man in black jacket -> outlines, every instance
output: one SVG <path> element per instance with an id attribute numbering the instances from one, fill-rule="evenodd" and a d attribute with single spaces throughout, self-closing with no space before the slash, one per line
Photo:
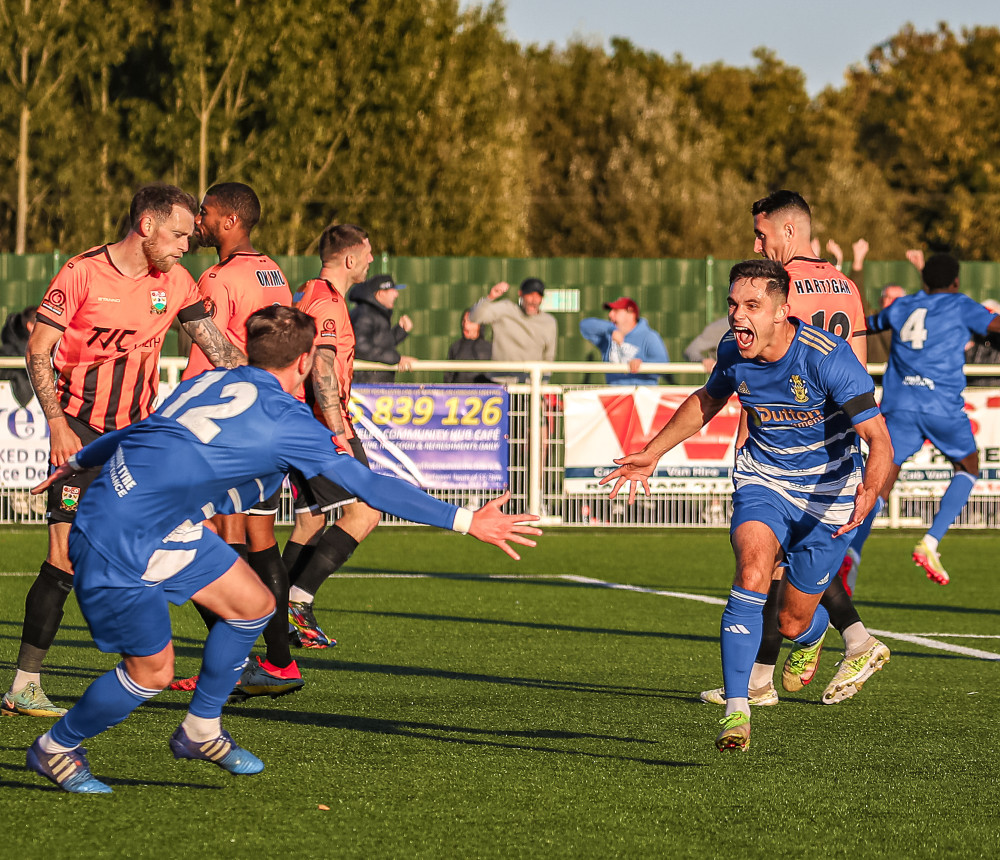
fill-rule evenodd
<path id="1" fill-rule="evenodd" d="M 36 306 L 30 306 L 19 312 L 9 315 L 0 334 L 0 355 L 7 357 L 24 357 L 30 333 L 35 324 Z M 8 379 L 14 397 L 22 407 L 27 406 L 33 396 L 33 390 L 26 369 L 0 369 L 0 379 Z"/>
<path id="2" fill-rule="evenodd" d="M 398 352 L 397 345 L 403 341 L 412 329 L 412 322 L 406 314 L 402 315 L 394 327 L 391 322 L 392 311 L 400 289 L 405 289 L 406 285 L 397 285 L 391 275 L 383 274 L 371 278 L 351 288 L 348 297 L 356 306 L 349 312 L 355 336 L 355 356 L 358 360 L 378 362 L 389 365 L 398 365 L 399 370 L 405 371 L 410 369 L 413 359 Z M 380 371 L 355 371 L 354 381 L 360 383 L 394 382 L 395 370 Z"/>
<path id="3" fill-rule="evenodd" d="M 470 321 L 470 308 L 463 312 L 461 324 L 462 328 L 462 337 L 450 345 L 447 356 L 448 360 L 473 361 L 489 361 L 492 356 L 492 342 L 483 337 L 480 324 Z M 477 384 L 488 384 L 492 381 L 486 374 L 469 371 L 453 371 L 444 373 L 444 383 Z"/>

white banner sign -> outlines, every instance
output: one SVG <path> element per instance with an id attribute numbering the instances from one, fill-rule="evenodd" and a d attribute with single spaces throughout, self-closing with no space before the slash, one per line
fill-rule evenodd
<path id="1" fill-rule="evenodd" d="M 564 396 L 566 439 L 564 490 L 570 494 L 607 492 L 597 481 L 615 468 L 612 460 L 640 449 L 662 428 L 694 388 L 669 386 L 617 387 L 568 391 Z M 689 493 L 725 491 L 731 484 L 734 444 L 739 422 L 740 407 L 734 395 L 721 412 L 698 433 L 664 455 L 649 483 L 652 493 Z M 980 479 L 973 492 L 979 495 L 1000 493 L 1000 390 L 972 388 L 965 391 L 966 407 L 980 451 Z M 899 481 L 909 491 L 918 488 L 938 496 L 953 476 L 949 461 L 927 442 L 903 467 Z"/>
<path id="2" fill-rule="evenodd" d="M 29 488 L 44 480 L 48 473 L 49 441 L 48 425 L 36 398 L 32 398 L 27 407 L 21 407 L 13 395 L 8 381 L 2 380 L 0 384 L 0 488 Z"/>
<path id="3" fill-rule="evenodd" d="M 566 439 L 565 478 L 564 486 L 567 494 L 606 492 L 597 481 L 615 468 L 612 460 L 640 449 L 662 428 L 693 389 L 688 387 L 615 386 L 605 388 L 569 391 L 564 396 Z M 649 482 L 651 493 L 679 492 L 720 491 L 730 487 L 735 442 L 741 409 L 735 397 L 697 434 L 663 456 Z"/>

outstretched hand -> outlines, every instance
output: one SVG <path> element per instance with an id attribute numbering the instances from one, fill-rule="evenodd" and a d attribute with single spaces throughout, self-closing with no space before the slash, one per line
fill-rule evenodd
<path id="1" fill-rule="evenodd" d="M 601 479 L 598 484 L 603 485 L 617 479 L 609 494 L 610 499 L 615 499 L 624 484 L 629 483 L 629 504 L 634 503 L 638 486 L 641 484 L 646 495 L 650 494 L 648 483 L 648 478 L 654 470 L 659 458 L 641 451 L 613 460 L 620 467 Z"/>
<path id="2" fill-rule="evenodd" d="M 65 462 L 60 465 L 43 481 L 30 490 L 31 495 L 38 495 L 44 492 L 54 483 L 64 480 L 77 473 L 78 470 L 72 468 Z"/>
<path id="3" fill-rule="evenodd" d="M 469 534 L 481 541 L 497 546 L 516 561 L 521 558 L 507 541 L 531 547 L 535 547 L 537 542 L 523 535 L 542 535 L 542 530 L 527 524 L 539 520 L 539 516 L 528 514 L 504 514 L 500 508 L 510 500 L 510 492 L 506 491 L 500 496 L 488 502 L 481 508 L 473 513 Z"/>

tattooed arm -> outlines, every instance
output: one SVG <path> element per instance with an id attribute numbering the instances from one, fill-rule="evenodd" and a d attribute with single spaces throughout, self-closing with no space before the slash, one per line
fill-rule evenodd
<path id="1" fill-rule="evenodd" d="M 212 364 L 217 367 L 233 368 L 247 363 L 246 356 L 224 336 L 209 316 L 181 323 L 182 328 L 201 349 Z"/>
<path id="2" fill-rule="evenodd" d="M 335 350 L 328 348 L 317 349 L 311 374 L 316 402 L 324 417 L 325 422 L 337 440 L 338 446 L 350 454 L 351 450 L 346 439 L 346 417 L 343 412 L 335 366 L 336 355 Z"/>
<path id="3" fill-rule="evenodd" d="M 71 430 L 58 400 L 51 357 L 52 353 L 63 333 L 60 329 L 39 320 L 34 327 L 28 341 L 25 358 L 28 373 L 37 398 L 46 418 L 50 432 L 50 462 L 55 466 L 60 466 L 82 447 L 79 437 Z"/>

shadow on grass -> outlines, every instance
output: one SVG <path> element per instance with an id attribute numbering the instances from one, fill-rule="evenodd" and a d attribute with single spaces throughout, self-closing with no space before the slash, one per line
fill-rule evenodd
<path id="1" fill-rule="evenodd" d="M 867 600 L 854 600 L 854 606 L 859 607 L 867 607 L 881 609 L 890 609 L 939 613 L 947 614 L 1000 615 L 1000 609 L 987 607 L 975 607 L 953 606 L 934 604 L 917 604 Z"/>
<path id="2" fill-rule="evenodd" d="M 636 763 L 664 767 L 704 767 L 703 763 L 618 755 L 530 743 L 506 742 L 486 738 L 509 738 L 529 741 L 542 740 L 589 740 L 654 745 L 660 742 L 653 740 L 544 729 L 523 731 L 493 730 L 443 724 L 373 718 L 338 714 L 266 709 L 239 706 L 227 709 L 227 713 L 279 723 L 291 723 L 338 730 L 357 731 L 372 734 L 413 738 L 468 746 L 530 751 Z M 470 735 L 473 737 L 455 737 L 451 735 Z"/>
<path id="3" fill-rule="evenodd" d="M 95 777 L 110 786 L 120 786 L 159 787 L 193 789 L 222 790 L 225 786 L 169 780 L 153 780 L 118 778 L 110 777 L 95 773 Z M 28 778 L 38 779 L 38 782 L 24 782 L 4 780 L 0 779 L 0 788 L 17 788 L 47 792 L 63 793 L 62 789 L 49 782 L 41 782 L 45 778 L 35 774 L 24 765 L 9 764 L 0 762 L 0 769 L 32 775 Z M 0 747 L 0 752 L 16 752 L 24 754 L 25 749 L 10 747 Z"/>
<path id="4" fill-rule="evenodd" d="M 628 637 L 651 638 L 718 644 L 718 634 L 710 635 L 677 634 L 665 631 L 640 631 L 617 628 L 591 627 L 550 623 L 519 621 L 507 619 L 456 616 L 439 614 L 370 610 L 337 609 L 332 611 L 339 615 L 359 615 L 436 622 L 461 623 L 538 630 L 593 634 L 601 634 Z M 323 615 L 323 610 L 318 611 Z"/>
<path id="5" fill-rule="evenodd" d="M 562 588 L 608 590 L 609 585 L 598 582 L 582 582 L 564 578 L 570 574 L 510 574 L 506 573 L 486 574 L 473 574 L 465 572 L 420 571 L 384 568 L 353 567 L 344 571 L 343 579 L 348 579 L 357 576 L 389 577 L 439 579 L 457 581 L 470 581 L 479 583 L 508 584 Z M 726 599 L 731 588 L 727 587 L 712 589 L 700 589 L 698 594 Z M 630 588 L 648 589 L 653 591 L 672 590 L 661 583 L 655 584 L 627 583 Z M 339 574 L 333 574 L 330 579 L 337 579 Z"/>
<path id="6" fill-rule="evenodd" d="M 421 677 L 489 684 L 564 692 L 590 693 L 607 695 L 666 699 L 686 700 L 690 698 L 690 691 L 671 691 L 662 689 L 600 684 L 563 680 L 483 674 L 417 666 L 352 662 L 336 660 L 329 661 L 316 658 L 298 658 L 299 668 L 321 669 L 400 677 Z"/>

